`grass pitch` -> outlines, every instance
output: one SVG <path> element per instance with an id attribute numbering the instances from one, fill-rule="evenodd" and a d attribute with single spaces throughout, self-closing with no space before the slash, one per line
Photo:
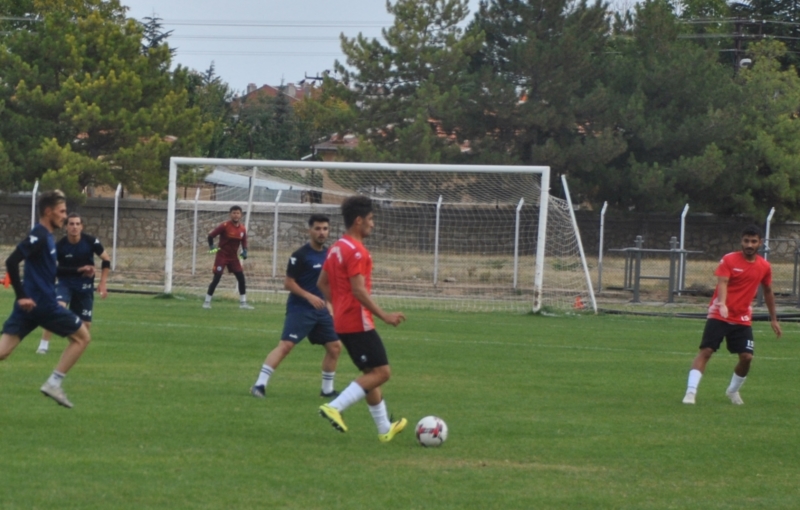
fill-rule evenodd
<path id="1" fill-rule="evenodd" d="M 248 392 L 268 351 L 277 343 L 283 320 L 283 307 L 263 304 L 253 311 L 240 311 L 235 302 L 215 301 L 213 310 L 202 310 L 198 299 L 162 299 L 114 294 L 96 303 L 92 345 L 64 382 L 75 409 L 60 408 L 37 391 L 52 369 L 65 341 L 54 339 L 48 356 L 35 355 L 39 335 L 35 331 L 0 368 L 0 505 L 3 509 L 68 508 L 82 509 L 431 508 L 651 509 L 674 508 L 796 508 L 800 499 L 800 394 L 796 382 L 800 350 L 797 325 L 784 324 L 785 338 L 776 342 L 767 323 L 756 323 L 756 362 L 741 395 L 747 404 L 733 407 L 724 395 L 735 360 L 723 351 L 711 360 L 694 407 L 681 404 L 688 370 L 700 339 L 703 321 L 610 316 L 549 317 L 522 315 L 413 312 L 399 328 L 378 326 L 392 361 L 393 377 L 384 389 L 389 411 L 408 418 L 411 426 L 391 443 L 381 444 L 365 404 L 358 404 L 344 414 L 351 431 L 341 435 L 317 414 L 322 349 L 303 341 L 275 372 L 264 400 L 252 398 Z M 424 449 L 415 444 L 412 425 L 426 414 L 438 414 L 449 424 L 450 438 L 440 449 Z M 348 357 L 341 358 L 335 386 L 340 390 L 357 375 Z M 0 291 L 0 309 L 5 317 L 10 310 L 13 294 Z"/>

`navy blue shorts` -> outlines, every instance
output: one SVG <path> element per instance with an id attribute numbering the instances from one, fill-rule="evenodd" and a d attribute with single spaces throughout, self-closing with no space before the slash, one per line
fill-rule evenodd
<path id="1" fill-rule="evenodd" d="M 327 309 L 317 310 L 310 310 L 288 311 L 285 320 L 281 339 L 292 342 L 296 344 L 303 340 L 307 336 L 309 339 L 310 343 L 320 345 L 330 342 L 339 340 L 338 335 L 334 331 L 332 318 Z"/>
<path id="2" fill-rule="evenodd" d="M 46 306 L 39 304 L 30 312 L 24 312 L 16 302 L 11 315 L 4 324 L 2 332 L 17 336 L 22 340 L 37 327 L 41 327 L 63 337 L 67 337 L 78 331 L 82 324 L 80 318 L 70 311 L 56 303 Z"/>
<path id="3" fill-rule="evenodd" d="M 85 284 L 90 288 L 77 290 L 66 285 L 58 283 L 56 287 L 57 300 L 63 302 L 67 303 L 69 310 L 79 317 L 83 322 L 91 322 L 93 310 L 94 292 L 91 284 Z"/>

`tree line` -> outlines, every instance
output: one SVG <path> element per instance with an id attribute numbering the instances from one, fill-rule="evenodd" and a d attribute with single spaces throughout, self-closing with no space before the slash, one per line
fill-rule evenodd
<path id="1" fill-rule="evenodd" d="M 37 179 L 75 194 L 88 185 L 121 182 L 130 190 L 156 196 L 164 191 L 170 155 L 246 158 L 297 159 L 311 153 L 315 142 L 335 132 L 357 134 L 359 147 L 338 154 L 346 160 L 473 164 L 550 165 L 556 174 L 568 174 L 574 202 L 598 206 L 605 201 L 618 210 L 675 212 L 690 202 L 692 210 L 763 217 L 772 206 L 784 220 L 800 217 L 795 205 L 800 191 L 800 80 L 797 73 L 797 7 L 790 1 L 727 4 L 724 0 L 646 0 L 621 13 L 599 0 L 482 0 L 476 12 L 469 13 L 466 0 L 397 0 L 386 4 L 394 20 L 379 39 L 340 36 L 345 62 L 335 62 L 335 77 L 327 76 L 316 95 L 291 106 L 282 95 L 242 107 L 227 84 L 210 68 L 200 73 L 173 64 L 168 34 L 153 17 L 140 24 L 125 17 L 125 8 L 116 0 L 0 0 L 0 190 L 24 189 Z"/>

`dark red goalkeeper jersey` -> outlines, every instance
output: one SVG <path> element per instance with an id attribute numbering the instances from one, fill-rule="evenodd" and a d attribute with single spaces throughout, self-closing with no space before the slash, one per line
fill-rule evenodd
<path id="1" fill-rule="evenodd" d="M 244 224 L 240 222 L 238 226 L 229 221 L 225 221 L 208 234 L 209 237 L 220 237 L 219 243 L 220 253 L 231 258 L 237 258 L 239 247 L 247 249 L 247 236 Z"/>

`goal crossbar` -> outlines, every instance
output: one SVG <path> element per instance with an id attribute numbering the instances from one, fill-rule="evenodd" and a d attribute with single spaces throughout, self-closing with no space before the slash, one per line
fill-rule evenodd
<path id="1" fill-rule="evenodd" d="M 164 292 L 168 294 L 173 291 L 173 270 L 175 243 L 175 226 L 177 201 L 178 169 L 179 165 L 210 165 L 251 168 L 261 167 L 291 169 L 375 171 L 455 172 L 464 172 L 490 174 L 540 174 L 540 207 L 535 258 L 533 300 L 532 311 L 539 311 L 543 303 L 542 299 L 547 223 L 547 213 L 549 201 L 550 175 L 550 167 L 546 166 L 459 165 L 445 164 L 411 164 L 389 163 L 336 162 L 222 159 L 209 158 L 171 157 L 169 168 L 169 184 L 166 237 Z"/>

